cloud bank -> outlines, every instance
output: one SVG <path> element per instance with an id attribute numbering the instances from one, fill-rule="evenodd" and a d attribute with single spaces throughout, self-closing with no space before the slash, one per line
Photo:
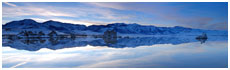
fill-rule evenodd
<path id="1" fill-rule="evenodd" d="M 214 3 L 208 2 L 198 3 L 200 2 L 194 3 L 182 3 L 184 2 L 179 3 L 175 2 L 176 3 L 163 3 L 159 2 L 155 3 L 154 2 L 150 3 L 134 2 L 131 3 L 127 2 L 123 3 L 119 2 L 106 3 L 106 2 L 101 3 L 91 2 L 87 3 L 81 2 L 82 3 L 74 2 L 58 3 L 52 2 L 48 3 L 44 2 L 36 3 L 30 2 L 26 3 L 20 2 L 21 3 L 13 2 L 3 2 L 3 24 L 13 20 L 19 20 L 27 18 L 34 18 L 42 20 L 49 20 L 53 19 L 64 20 L 76 24 L 81 24 L 90 25 L 97 24 L 97 25 L 114 23 L 119 22 L 132 23 L 136 23 L 144 25 L 151 25 L 167 27 L 180 26 L 202 29 L 219 30 L 227 30 L 228 28 L 227 24 L 228 20 L 227 4 L 226 2 L 222 2 Z"/>

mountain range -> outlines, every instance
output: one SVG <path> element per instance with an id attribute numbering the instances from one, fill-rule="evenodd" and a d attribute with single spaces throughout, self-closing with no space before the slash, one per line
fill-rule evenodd
<path id="1" fill-rule="evenodd" d="M 183 27 L 179 26 L 171 27 L 159 27 L 151 25 L 150 26 L 144 25 L 134 24 L 116 23 L 104 25 L 91 25 L 89 26 L 77 24 L 65 23 L 57 21 L 53 21 L 51 20 L 41 23 L 35 21 L 31 19 L 23 19 L 25 20 L 13 21 L 9 22 L 3 25 L 2 26 L 2 33 L 5 34 L 16 34 L 20 32 L 25 30 L 34 31 L 43 31 L 44 33 L 48 33 L 52 31 L 55 31 L 60 34 L 72 34 L 70 33 L 79 34 L 94 35 L 103 34 L 105 31 L 110 30 L 115 30 L 118 34 L 123 35 L 131 34 L 146 35 L 198 35 L 203 33 L 207 33 L 207 35 L 228 35 L 228 31 L 220 30 L 210 30 L 196 29 Z"/>

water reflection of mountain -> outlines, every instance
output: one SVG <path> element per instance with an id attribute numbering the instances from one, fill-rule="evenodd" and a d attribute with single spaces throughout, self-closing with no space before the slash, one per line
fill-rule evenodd
<path id="1" fill-rule="evenodd" d="M 46 48 L 54 50 L 66 48 L 77 47 L 83 47 L 88 45 L 95 46 L 105 46 L 113 48 L 121 48 L 130 47 L 134 48 L 140 46 L 149 46 L 159 44 L 171 44 L 175 45 L 185 43 L 193 42 L 197 42 L 199 40 L 197 40 L 193 37 L 148 37 L 130 38 L 113 38 L 109 39 L 97 38 L 90 38 L 84 37 L 86 38 L 32 38 L 14 39 L 3 39 L 3 46 L 8 46 L 12 48 L 17 48 L 15 49 L 21 50 L 36 51 L 42 48 Z M 203 41 L 202 39 L 202 43 L 204 43 Z"/>

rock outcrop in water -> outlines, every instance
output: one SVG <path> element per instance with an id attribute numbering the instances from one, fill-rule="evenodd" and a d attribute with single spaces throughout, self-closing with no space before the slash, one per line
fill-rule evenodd
<path id="1" fill-rule="evenodd" d="M 3 46 L 5 46 L 18 49 L 20 50 L 37 51 L 41 49 L 42 48 L 46 48 L 54 50 L 62 49 L 66 48 L 79 47 L 83 47 L 88 45 L 100 47 L 98 46 L 106 46 L 112 48 L 133 48 L 141 46 L 150 46 L 160 44 L 171 44 L 176 45 L 180 44 L 193 42 L 197 42 L 198 41 L 193 38 L 191 36 L 191 38 L 173 37 L 141 37 L 139 38 L 115 38 L 111 39 L 101 38 L 32 38 L 14 39 L 3 39 Z"/>

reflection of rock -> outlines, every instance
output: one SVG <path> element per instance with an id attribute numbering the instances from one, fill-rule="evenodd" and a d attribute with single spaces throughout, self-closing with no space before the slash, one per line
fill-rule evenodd
<path id="1" fill-rule="evenodd" d="M 105 30 L 103 37 L 106 38 L 116 38 L 117 36 L 117 32 L 114 30 L 107 30 L 106 32 Z"/>
<path id="2" fill-rule="evenodd" d="M 36 38 L 32 39 L 26 38 L 27 39 L 22 39 L 21 42 L 24 42 L 22 43 L 29 45 L 27 44 L 32 44 L 41 43 L 41 44 L 45 42 L 47 40 L 44 40 L 40 38 Z"/>
<path id="3" fill-rule="evenodd" d="M 3 37 L 1 38 L 10 39 L 17 39 L 17 35 L 11 34 L 5 34 L 1 36 Z"/>
<path id="4" fill-rule="evenodd" d="M 207 39 L 207 37 L 206 33 L 203 33 L 203 34 L 195 38 L 198 39 Z"/>
<path id="5" fill-rule="evenodd" d="M 88 45 L 95 46 L 106 46 L 114 48 L 119 48 L 132 47 L 134 48 L 140 46 L 149 46 L 159 44 L 171 44 L 175 45 L 179 44 L 192 42 L 196 42 L 196 40 L 192 37 L 185 38 L 179 37 L 148 37 L 130 38 L 77 38 L 73 39 L 69 38 L 58 38 L 55 37 L 51 38 L 36 38 L 18 39 L 13 40 L 9 39 L 3 39 L 3 46 L 7 46 L 18 49 L 32 51 L 36 51 L 42 48 L 46 48 L 54 50 L 66 48 L 77 47 L 83 47 Z M 203 44 L 206 40 L 201 40 Z"/>
<path id="6" fill-rule="evenodd" d="M 58 42 L 58 38 L 54 38 L 53 37 L 49 38 L 49 41 L 53 44 L 57 44 Z"/>
<path id="7" fill-rule="evenodd" d="M 208 39 L 207 38 L 201 39 L 203 38 L 197 38 L 197 40 L 201 42 L 201 44 L 206 43 L 204 42 Z"/>
<path id="8" fill-rule="evenodd" d="M 195 38 L 197 39 L 197 40 L 201 42 L 201 45 L 203 42 L 204 44 L 207 39 L 208 39 L 206 33 L 203 33 L 203 34 Z"/>
<path id="9" fill-rule="evenodd" d="M 47 35 L 50 37 L 57 37 L 58 36 L 56 32 L 57 31 L 52 31 Z"/>
<path id="10" fill-rule="evenodd" d="M 117 38 L 103 38 L 104 42 L 107 44 L 116 44 L 117 42 Z"/>

